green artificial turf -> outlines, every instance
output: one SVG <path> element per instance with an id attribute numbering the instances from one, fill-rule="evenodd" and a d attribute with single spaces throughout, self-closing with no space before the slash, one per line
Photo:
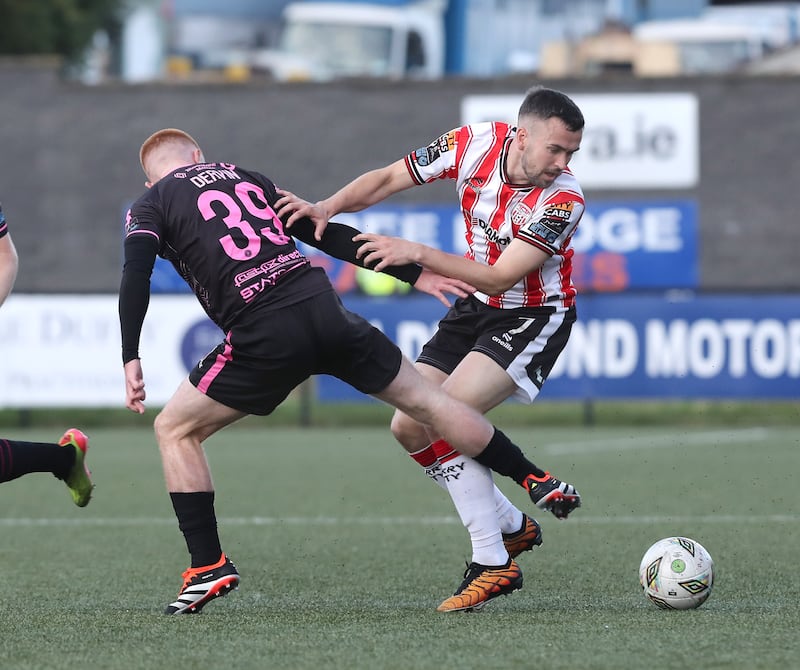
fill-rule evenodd
<path id="1" fill-rule="evenodd" d="M 386 427 L 296 428 L 249 423 L 216 435 L 206 446 L 217 489 L 217 512 L 223 545 L 243 576 L 239 590 L 209 604 L 200 615 L 164 616 L 161 610 L 176 594 L 189 559 L 166 493 L 150 426 L 92 429 L 88 461 L 98 488 L 88 508 L 74 508 L 62 483 L 43 473 L 0 485 L 0 559 L 3 571 L 0 599 L 0 669 L 13 670 L 198 667 L 314 669 L 586 669 L 699 668 L 786 669 L 797 667 L 800 578 L 796 559 L 800 552 L 800 433 L 794 428 L 775 426 L 535 428 L 510 426 L 506 431 L 535 462 L 579 488 L 585 504 L 564 523 L 535 510 L 512 480 L 496 478 L 505 493 L 543 524 L 544 545 L 518 558 L 526 580 L 522 591 L 490 602 L 481 613 L 438 614 L 434 608 L 459 585 L 469 552 L 468 538 L 447 496 L 396 445 Z M 654 541 L 677 533 L 700 541 L 715 559 L 716 581 L 710 599 L 696 611 L 662 611 L 644 599 L 636 577 L 641 556 Z M 54 440 L 50 429 L 3 429 L 2 437 Z"/>

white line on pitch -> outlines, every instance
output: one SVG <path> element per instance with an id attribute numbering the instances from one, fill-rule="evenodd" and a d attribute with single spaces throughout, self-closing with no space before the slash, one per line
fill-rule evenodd
<path id="1" fill-rule="evenodd" d="M 460 520 L 454 516 L 428 517 L 256 517 L 220 518 L 219 523 L 223 526 L 291 526 L 382 525 L 416 525 L 423 526 L 460 524 Z M 753 515 L 647 516 L 573 516 L 565 524 L 610 525 L 622 525 L 664 523 L 696 523 L 719 524 L 752 523 L 800 523 L 800 514 L 779 514 L 774 515 Z M 0 518 L 0 526 L 7 527 L 139 526 L 149 526 L 178 525 L 174 518 L 158 517 L 130 518 Z"/>
<path id="2" fill-rule="evenodd" d="M 739 430 L 724 430 L 682 433 L 669 433 L 661 435 L 644 437 L 640 436 L 633 437 L 606 438 L 595 440 L 582 440 L 581 442 L 553 443 L 543 446 L 542 450 L 551 454 L 572 454 L 591 453 L 601 451 L 623 451 L 641 449 L 655 449 L 694 445 L 720 445 L 724 444 L 763 441 L 767 439 L 769 432 L 766 428 L 751 428 Z"/>

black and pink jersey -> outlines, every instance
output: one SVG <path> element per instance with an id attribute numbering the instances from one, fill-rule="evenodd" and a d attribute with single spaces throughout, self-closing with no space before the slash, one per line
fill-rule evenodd
<path id="1" fill-rule="evenodd" d="M 455 180 L 460 206 L 466 227 L 467 257 L 485 265 L 492 265 L 512 239 L 518 238 L 546 252 L 550 256 L 538 270 L 525 277 L 505 293 L 494 297 L 477 291 L 473 296 L 490 306 L 507 309 L 548 305 L 565 308 L 574 306 L 576 292 L 571 276 L 573 250 L 569 244 L 585 208 L 583 193 L 575 177 L 567 169 L 547 189 L 509 184 L 506 172 L 507 153 L 516 129 L 505 123 L 487 122 L 462 127 L 449 131 L 427 146 L 414 151 L 405 158 L 406 167 L 417 185 L 439 179 Z"/>
<path id="2" fill-rule="evenodd" d="M 2 207 L 0 205 L 0 238 L 4 237 L 8 232 L 8 228 L 6 220 L 4 215 L 2 211 Z"/>
<path id="3" fill-rule="evenodd" d="M 127 214 L 125 226 L 126 241 L 145 235 L 158 242 L 158 255 L 170 261 L 192 289 L 211 319 L 224 330 L 228 329 L 245 309 L 271 309 L 298 302 L 321 291 L 332 289 L 324 270 L 311 266 L 308 260 L 298 249 L 272 207 L 277 197 L 274 184 L 264 175 L 226 163 L 207 163 L 187 166 L 164 177 L 135 202 Z M 290 278 L 303 276 L 305 281 L 283 281 Z"/>

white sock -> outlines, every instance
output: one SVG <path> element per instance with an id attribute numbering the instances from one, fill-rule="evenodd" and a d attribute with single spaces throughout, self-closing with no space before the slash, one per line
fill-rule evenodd
<path id="1" fill-rule="evenodd" d="M 497 518 L 502 532 L 507 534 L 517 532 L 522 528 L 523 518 L 523 513 L 517 508 L 511 502 L 495 485 L 494 492 Z"/>
<path id="2" fill-rule="evenodd" d="M 441 470 L 441 466 L 439 461 L 436 457 L 431 445 L 426 446 L 426 447 L 415 452 L 410 452 L 409 455 L 425 470 L 425 474 L 429 477 L 442 488 L 447 491 L 447 484 Z"/>
<path id="3" fill-rule="evenodd" d="M 472 561 L 484 565 L 498 566 L 507 564 L 509 557 L 504 546 L 496 510 L 495 497 L 495 489 L 490 469 L 469 458 L 459 454 L 441 465 L 441 471 L 446 479 L 448 490 L 462 522 L 469 532 L 473 550 Z"/>
<path id="4" fill-rule="evenodd" d="M 442 473 L 441 468 L 441 464 L 437 461 L 433 464 L 425 468 L 425 473 L 437 484 L 447 492 L 448 488 L 445 478 Z"/>

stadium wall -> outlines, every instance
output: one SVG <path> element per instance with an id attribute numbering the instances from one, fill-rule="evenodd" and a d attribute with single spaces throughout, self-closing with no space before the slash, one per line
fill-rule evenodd
<path id="1" fill-rule="evenodd" d="M 794 255 L 800 246 L 800 226 L 796 226 L 796 139 L 800 134 L 796 103 L 800 96 L 800 78 L 731 76 L 710 78 L 645 80 L 623 77 L 541 82 L 526 77 L 485 80 L 457 79 L 422 83 L 353 82 L 321 84 L 162 85 L 86 87 L 61 81 L 52 60 L 0 60 L 0 148 L 0 194 L 22 262 L 16 289 L 21 293 L 114 293 L 118 286 L 121 252 L 120 234 L 123 211 L 145 188 L 136 155 L 141 141 L 156 128 L 178 125 L 198 137 L 210 157 L 260 168 L 281 185 L 313 200 L 328 194 L 357 174 L 395 159 L 460 123 L 463 101 L 467 96 L 520 95 L 531 85 L 542 82 L 575 95 L 689 93 L 697 99 L 699 167 L 696 184 L 683 188 L 586 188 L 588 201 L 670 199 L 695 202 L 698 213 L 698 288 L 702 291 L 798 291 L 800 280 Z M 398 195 L 396 204 L 453 204 L 452 186 L 444 183 Z"/>

